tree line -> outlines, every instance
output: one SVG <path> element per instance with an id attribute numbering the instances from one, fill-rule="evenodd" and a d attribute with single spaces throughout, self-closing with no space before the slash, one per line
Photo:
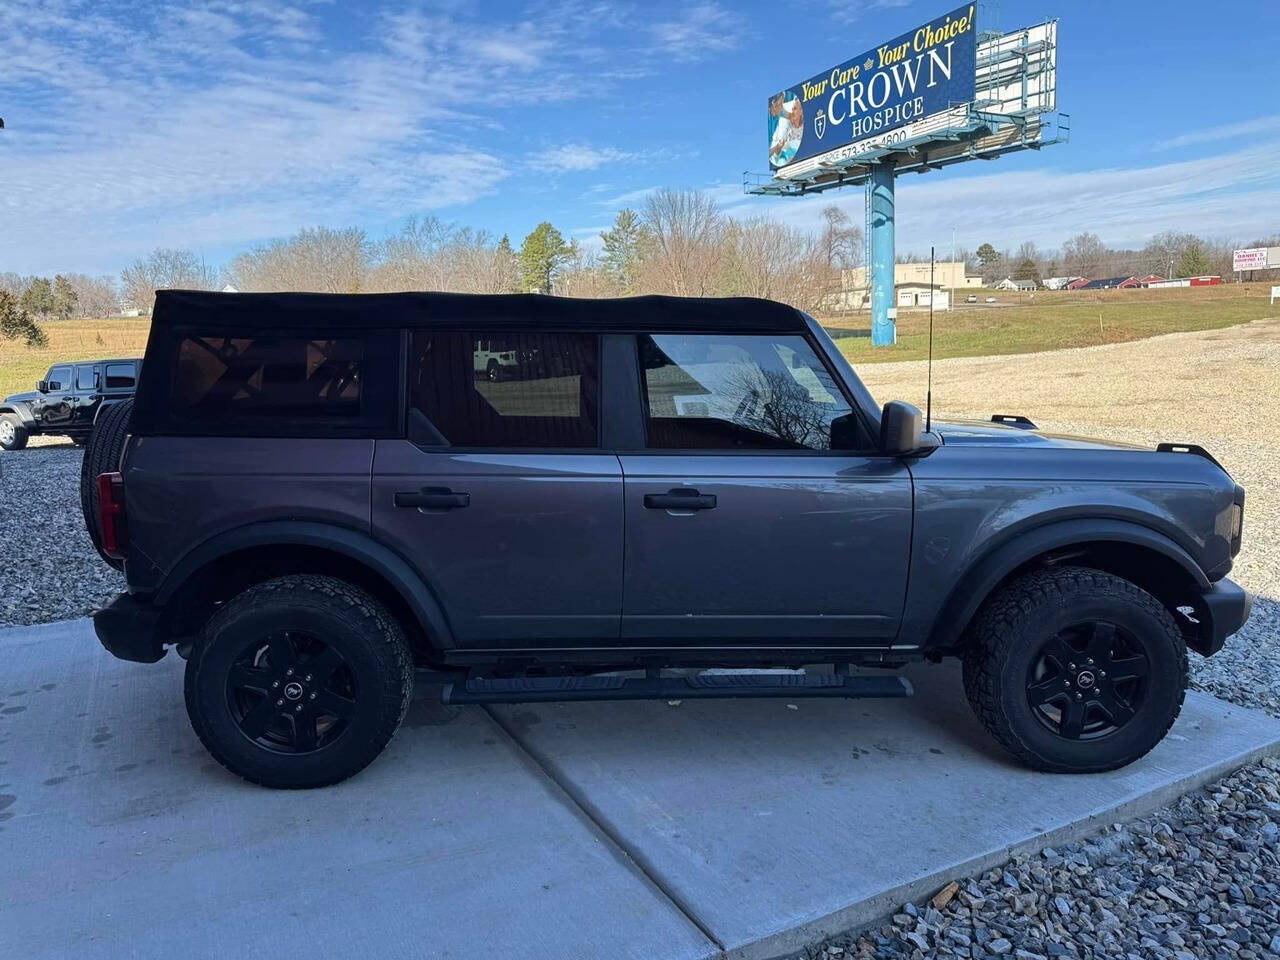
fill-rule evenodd
<path id="1" fill-rule="evenodd" d="M 1046 279 L 1054 277 L 1086 277 L 1090 279 L 1155 275 L 1166 279 L 1216 275 L 1226 278 L 1232 274 L 1232 251 L 1242 246 L 1280 246 L 1280 235 L 1257 239 L 1247 244 L 1209 240 L 1190 233 L 1167 231 L 1155 235 L 1141 248 L 1109 248 L 1096 233 L 1083 232 L 1067 240 L 1060 248 L 1041 250 L 1033 241 L 1024 242 L 1016 251 L 998 250 L 990 243 L 984 243 L 965 257 L 971 268 L 982 274 L 983 282 L 989 285 L 1008 277 L 1014 280 L 1030 280 L 1039 285 Z M 1280 270 L 1256 271 L 1254 279 L 1280 279 Z"/>
<path id="2" fill-rule="evenodd" d="M 386 292 L 420 290 L 485 293 L 534 292 L 585 297 L 609 297 L 651 293 L 687 296 L 755 296 L 783 301 L 810 312 L 821 312 L 846 285 L 842 271 L 863 263 L 863 231 L 836 204 L 823 207 L 817 229 L 802 230 L 765 215 L 731 217 L 705 192 L 662 189 L 651 192 L 637 209 L 623 209 L 594 245 L 568 239 L 550 222 L 539 223 L 516 248 L 509 238 L 431 217 L 410 217 L 395 233 L 372 239 L 363 229 L 315 227 L 257 245 L 216 269 L 191 250 L 162 248 L 131 262 L 117 278 L 70 273 L 48 278 L 0 272 L 0 338 L 42 342 L 41 322 L 78 316 L 105 316 L 126 309 L 149 310 L 157 288 L 218 289 L 228 285 L 240 291 Z M 1040 283 L 1051 277 L 1169 276 L 1230 275 L 1232 245 L 1172 231 L 1156 235 L 1141 249 L 1109 248 L 1095 233 L 1083 232 L 1056 249 L 1041 249 L 1029 240 L 1013 251 L 986 243 L 957 255 L 989 285 L 1008 277 Z M 1280 236 L 1249 245 L 1280 245 Z M 902 261 L 923 259 L 906 253 Z"/>

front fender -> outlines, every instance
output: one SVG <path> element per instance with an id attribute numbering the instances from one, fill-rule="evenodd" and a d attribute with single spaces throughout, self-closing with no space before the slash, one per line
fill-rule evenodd
<path id="1" fill-rule="evenodd" d="M 8 401 L 0 405 L 0 413 L 12 413 L 17 415 L 23 427 L 29 430 L 39 426 L 28 403 L 20 401 Z"/>
<path id="2" fill-rule="evenodd" d="M 1012 572 L 1037 557 L 1080 544 L 1106 542 L 1135 546 L 1155 552 L 1176 563 L 1201 590 L 1208 590 L 1212 584 L 1190 553 L 1163 533 L 1133 521 L 1099 517 L 1062 520 L 1029 529 L 1011 531 L 989 544 L 980 558 L 967 569 L 948 593 L 932 605 L 927 599 L 908 597 L 908 607 L 915 598 L 917 608 L 914 624 L 927 639 L 926 648 L 951 648 L 957 643 L 964 629 L 993 589 Z M 926 625 L 920 622 L 930 617 Z"/>

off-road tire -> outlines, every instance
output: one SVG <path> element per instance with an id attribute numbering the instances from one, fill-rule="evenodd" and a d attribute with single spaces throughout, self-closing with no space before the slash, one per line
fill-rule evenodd
<path id="1" fill-rule="evenodd" d="M 349 778 L 371 763 L 383 750 L 401 724 L 412 694 L 413 668 L 411 652 L 400 625 L 373 596 L 343 581 L 323 576 L 292 575 L 257 584 L 228 602 L 206 623 L 192 651 L 185 670 L 185 701 L 193 729 L 213 757 L 227 769 L 250 782 L 273 788 L 300 789 L 327 786 Z M 309 753 L 293 754 L 275 752 L 250 739 L 236 723 L 227 695 L 229 672 L 247 639 L 281 630 L 303 630 L 321 636 L 344 655 L 357 681 L 354 716 L 340 738 Z"/>
<path id="2" fill-rule="evenodd" d="M 1008 585 L 987 602 L 966 634 L 963 656 L 963 682 L 970 705 L 986 729 L 1022 763 L 1040 770 L 1063 773 L 1101 772 L 1125 766 L 1146 754 L 1165 736 L 1180 712 L 1186 689 L 1188 666 L 1185 642 L 1170 612 L 1154 597 L 1131 582 L 1097 570 L 1075 567 L 1063 567 L 1033 572 Z M 1132 719 L 1099 740 L 1069 740 L 1047 729 L 1037 718 L 1027 698 L 1027 675 L 1041 642 L 1063 626 L 1092 618 L 1104 619 L 1120 625 L 1141 644 L 1150 668 L 1144 697 Z"/>
<path id="3" fill-rule="evenodd" d="M 17 415 L 10 413 L 0 414 L 0 420 L 12 427 L 12 433 L 10 439 L 0 439 L 0 449 L 11 451 L 23 450 L 26 446 L 29 438 L 29 432 L 22 424 Z"/>
<path id="4" fill-rule="evenodd" d="M 80 494 L 84 523 L 95 548 L 106 563 L 118 570 L 123 568 L 123 561 L 110 557 L 103 551 L 99 526 L 97 477 L 100 473 L 116 471 L 129 431 L 131 413 L 134 401 L 129 399 L 108 407 L 102 412 L 84 448 L 80 477 Z"/>

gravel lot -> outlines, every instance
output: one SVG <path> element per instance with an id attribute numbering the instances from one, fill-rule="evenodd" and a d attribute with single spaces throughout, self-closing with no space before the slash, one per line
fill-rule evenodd
<path id="1" fill-rule="evenodd" d="M 101 560 L 84 528 L 79 499 L 79 475 L 82 449 L 53 438 L 35 438 L 26 450 L 0 453 L 0 528 L 3 532 L 3 548 L 0 552 L 0 627 L 55 621 L 87 615 L 124 590 L 124 577 Z"/>
<path id="2" fill-rule="evenodd" d="M 908 904 L 882 927 L 837 938 L 802 955 L 809 958 L 954 956 L 1178 958 L 1257 958 L 1280 957 L 1280 763 L 1267 759 L 1142 821 L 1110 828 L 1091 840 L 1017 860 L 972 880 L 961 879 L 947 902 Z M 936 415 L 986 418 L 992 413 L 1023 413 L 1051 431 L 1109 437 L 1153 446 L 1160 440 L 1193 441 L 1206 446 L 1248 490 L 1244 548 L 1232 575 L 1258 596 L 1250 624 L 1213 659 L 1192 657 L 1192 684 L 1225 699 L 1280 715 L 1280 445 L 1274 433 L 1280 404 L 1280 319 L 1216 331 L 1178 334 L 1125 344 L 1009 357 L 947 360 L 934 365 Z M 81 523 L 78 499 L 79 450 L 68 445 L 36 445 L 22 453 L 0 454 L 0 523 L 5 533 L 0 565 L 0 627 L 83 616 L 124 588 L 122 578 L 98 559 Z M 923 363 L 867 365 L 860 371 L 877 397 L 923 403 L 925 372 Z"/>

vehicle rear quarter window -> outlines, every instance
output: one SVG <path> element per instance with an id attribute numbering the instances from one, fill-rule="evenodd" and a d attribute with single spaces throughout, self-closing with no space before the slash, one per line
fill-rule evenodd
<path id="1" fill-rule="evenodd" d="M 133 364 L 106 364 L 105 369 L 105 381 L 104 388 L 108 390 L 123 389 L 134 389 L 136 382 L 136 371 Z"/>
<path id="2" fill-rule="evenodd" d="M 356 420 L 361 416 L 363 380 L 364 344 L 361 338 L 311 339 L 303 337 L 253 337 L 185 336 L 178 345 L 172 392 L 173 412 L 178 420 L 229 422 L 243 422 L 259 419 L 286 420 Z"/>
<path id="3" fill-rule="evenodd" d="M 545 332 L 448 331 L 420 331 L 414 334 L 410 368 L 410 404 L 424 415 L 451 446 L 470 447 L 555 448 L 595 447 L 598 443 L 598 337 L 586 334 Z"/>
<path id="4" fill-rule="evenodd" d="M 852 449 L 869 445 L 835 379 L 806 340 L 798 335 L 657 334 L 640 336 L 638 346 L 644 392 L 647 446 L 652 449 L 807 450 Z M 848 436 L 842 435 L 840 423 L 849 425 Z"/>

